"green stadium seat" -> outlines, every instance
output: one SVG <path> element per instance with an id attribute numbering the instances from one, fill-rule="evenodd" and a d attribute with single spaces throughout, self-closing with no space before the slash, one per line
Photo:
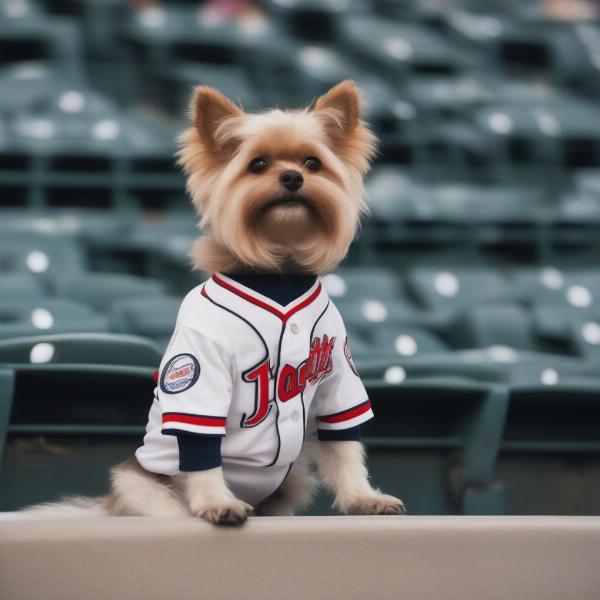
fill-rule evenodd
<path id="1" fill-rule="evenodd" d="M 569 167 L 581 167 L 598 166 L 600 159 L 599 148 L 600 128 L 594 125 L 600 114 L 594 105 L 570 100 L 565 103 L 532 105 L 521 104 L 493 105 L 485 107 L 475 113 L 475 121 L 483 132 L 503 145 L 507 160 L 514 163 L 541 163 L 560 164 Z"/>
<path id="2" fill-rule="evenodd" d="M 570 338 L 577 352 L 584 357 L 590 358 L 594 361 L 594 365 L 598 366 L 600 359 L 600 313 L 596 313 L 596 315 L 585 318 L 580 317 L 573 319 L 570 325 Z"/>
<path id="3" fill-rule="evenodd" d="M 369 15 L 349 15 L 340 19 L 338 39 L 344 52 L 356 56 L 366 63 L 395 76 L 401 75 L 434 73 L 439 74 L 450 74 L 478 64 L 478 60 L 474 53 L 469 55 L 458 47 L 447 42 L 444 37 L 422 26 L 398 22 L 378 16 Z"/>
<path id="4" fill-rule="evenodd" d="M 422 187 L 397 166 L 387 165 L 375 168 L 367 180 L 365 185 L 368 205 L 372 212 L 372 218 L 380 225 L 392 227 L 397 223 L 409 219 L 415 219 L 421 216 L 433 216 L 432 207 L 426 202 L 421 202 L 423 194 Z"/>
<path id="5" fill-rule="evenodd" d="M 67 237 L 49 234 L 4 231 L 0 230 L 0 272 L 14 272 L 30 273 L 38 277 L 51 278 L 66 273 L 78 273 L 84 268 L 85 262 L 80 249 L 74 240 Z"/>
<path id="6" fill-rule="evenodd" d="M 552 343 L 569 347 L 572 352 L 581 357 L 592 361 L 592 368 L 596 368 L 600 357 L 600 310 L 596 309 L 581 312 L 574 308 L 568 308 L 558 305 L 542 305 L 534 308 L 532 312 L 536 329 Z"/>
<path id="7" fill-rule="evenodd" d="M 563 194 L 559 201 L 556 218 L 560 225 L 575 225 L 575 230 L 574 235 L 567 237 L 566 232 L 559 230 L 556 237 L 559 241 L 563 243 L 571 241 L 585 242 L 585 230 L 589 228 L 589 242 L 593 243 L 597 234 L 598 225 L 600 222 L 600 199 L 589 193 L 576 192 Z"/>
<path id="8" fill-rule="evenodd" d="M 182 301 L 182 297 L 170 296 L 160 296 L 153 298 L 135 298 L 122 300 L 113 304 L 110 315 L 111 329 L 116 332 L 132 334 L 152 339 L 161 349 L 165 349 L 174 330 L 178 311 Z"/>
<path id="9" fill-rule="evenodd" d="M 497 472 L 506 489 L 506 506 L 508 514 L 598 514 L 598 498 L 596 494 L 600 480 L 597 469 L 597 463 L 600 452 L 600 438 L 597 423 L 600 416 L 600 380 L 595 369 L 593 376 L 563 371 L 559 366 L 534 369 L 522 368 L 512 374 L 510 386 L 510 402 L 498 460 Z"/>
<path id="10" fill-rule="evenodd" d="M 430 203 L 434 208 L 439 219 L 453 222 L 466 223 L 508 225 L 528 223 L 536 224 L 547 216 L 549 208 L 540 189 L 533 187 L 499 185 L 487 186 L 468 184 L 453 183 L 433 186 L 430 192 L 431 196 Z M 532 234 L 529 229 L 525 234 L 531 239 Z M 510 241 L 510 231 L 504 235 Z"/>
<path id="11" fill-rule="evenodd" d="M 25 106 L 30 105 L 38 99 L 47 95 L 50 90 L 64 89 L 68 83 L 59 70 L 42 62 L 28 61 L 5 65 L 0 69 L 0 112 L 7 114 L 12 114 Z"/>
<path id="12" fill-rule="evenodd" d="M 0 299 L 0 339 L 55 333 L 90 332 L 108 332 L 107 318 L 95 314 L 87 307 L 67 300 L 46 298 L 32 298 L 8 301 Z"/>
<path id="13" fill-rule="evenodd" d="M 578 270 L 570 268 L 567 273 L 564 269 L 549 265 L 541 267 L 518 270 L 514 276 L 514 285 L 517 296 L 525 303 L 531 305 L 560 305 L 566 308 L 573 308 L 583 312 L 597 308 L 600 301 L 600 274 L 597 270 L 589 269 Z"/>
<path id="14" fill-rule="evenodd" d="M 323 276 L 323 283 L 328 293 L 336 302 L 346 300 L 352 301 L 375 298 L 382 300 L 396 300 L 402 298 L 403 294 L 399 278 L 393 271 L 383 268 L 365 268 L 358 267 L 354 268 L 340 268 L 335 273 Z"/>
<path id="15" fill-rule="evenodd" d="M 0 448 L 4 450 L 0 470 L 0 510 L 15 510 L 34 503 L 60 499 L 62 495 L 77 494 L 96 496 L 107 492 L 108 468 L 126 459 L 141 442 L 154 387 L 151 368 L 104 365 L 64 364 L 16 365 L 0 371 L 0 426 L 6 423 L 10 413 L 8 424 L 0 430 Z"/>
<path id="16" fill-rule="evenodd" d="M 432 75 L 415 78 L 407 84 L 407 96 L 418 109 L 432 116 L 446 117 L 451 115 L 462 116 L 475 107 L 487 104 L 495 98 L 494 79 L 478 74 L 460 73 L 456 75 Z"/>
<path id="17" fill-rule="evenodd" d="M 487 348 L 500 347 L 533 352 L 552 352 L 565 355 L 570 354 L 568 345 L 564 345 L 561 349 L 557 343 L 545 345 L 544 340 L 537 333 L 534 321 L 529 313 L 521 307 L 514 305 L 487 305 L 470 307 L 460 322 L 460 330 L 458 334 L 464 341 L 465 346 L 476 348 Z"/>
<path id="18" fill-rule="evenodd" d="M 190 61 L 182 61 L 156 74 L 156 79 L 164 97 L 160 103 L 175 114 L 184 114 L 189 106 L 191 91 L 196 85 L 208 85 L 217 89 L 235 102 L 241 102 L 246 111 L 255 111 L 263 108 L 261 95 L 252 84 L 246 69 L 242 66 L 205 63 Z"/>
<path id="19" fill-rule="evenodd" d="M 372 355 L 390 357 L 394 357 L 398 360 L 404 358 L 414 358 L 426 355 L 446 354 L 451 350 L 445 342 L 433 333 L 421 328 L 409 325 L 403 325 L 391 322 L 379 327 L 373 327 L 371 331 L 372 339 Z"/>
<path id="20" fill-rule="evenodd" d="M 266 3 L 269 11 L 281 21 L 292 36 L 302 37 L 312 39 L 330 39 L 335 35 L 339 19 L 345 15 L 359 12 L 368 9 L 368 3 L 361 0 L 343 0 L 342 2 L 334 0 L 296 0 L 292 2 L 281 2 L 277 0 L 270 0 Z"/>
<path id="21" fill-rule="evenodd" d="M 114 302 L 125 298 L 136 298 L 159 296 L 164 292 L 164 284 L 159 281 L 127 274 L 95 273 L 81 273 L 76 275 L 57 278 L 54 283 L 53 290 L 57 296 L 73 300 L 88 306 L 99 312 L 107 313 Z"/>
<path id="22" fill-rule="evenodd" d="M 420 310 L 411 303 L 407 302 L 390 300 L 381 300 L 376 297 L 366 297 L 361 300 L 351 301 L 341 299 L 336 305 L 346 323 L 365 329 L 372 329 L 383 328 L 395 323 L 429 324 L 437 322 L 437 316 Z"/>
<path id="23" fill-rule="evenodd" d="M 586 168 L 582 169 L 578 169 L 573 173 L 575 190 L 586 194 L 590 194 L 597 198 L 600 198 L 600 170 L 592 168 Z"/>
<path id="24" fill-rule="evenodd" d="M 0 364 L 37 364 L 52 365 L 75 364 L 87 366 L 92 365 L 103 365 L 157 368 L 162 357 L 161 353 L 153 343 L 146 339 L 134 336 L 104 333 L 72 333 L 16 338 L 0 341 Z"/>
<path id="25" fill-rule="evenodd" d="M 508 396 L 506 388 L 501 385 L 458 377 L 441 376 L 415 366 L 406 368 L 396 367 L 389 379 L 396 379 L 393 383 L 366 379 L 365 383 L 377 417 L 363 426 L 363 438 L 369 450 L 369 462 L 372 475 L 389 493 L 401 494 L 407 503 L 418 513 L 433 514 L 503 514 L 503 486 L 495 479 L 495 463 L 504 425 Z"/>
<path id="26" fill-rule="evenodd" d="M 499 303 L 509 301 L 514 297 L 507 279 L 499 273 L 489 269 L 479 268 L 459 268 L 438 269 L 422 267 L 411 270 L 406 277 L 407 286 L 425 309 L 443 311 L 452 311 L 461 310 L 484 302 Z"/>
<path id="27" fill-rule="evenodd" d="M 66 19 L 52 18 L 42 14 L 35 10 L 35 3 L 28 2 L 18 3 L 7 2 L 2 4 L 7 13 L 0 20 L 0 53 L 4 58 L 3 62 L 20 62 L 24 60 L 46 64 L 54 68 L 59 68 L 63 76 L 73 81 L 81 81 L 83 76 L 82 51 L 81 39 L 75 24 Z"/>
<path id="28" fill-rule="evenodd" d="M 84 210 L 69 208 L 54 208 L 43 210 L 24 210 L 3 208 L 0 226 L 0 232 L 36 233 L 43 235 L 52 235 L 83 240 L 84 242 L 100 240 L 125 234 L 141 216 L 133 210 L 129 210 L 110 212 L 98 210 Z"/>
<path id="29" fill-rule="evenodd" d="M 127 457 L 140 442 L 144 433 L 148 410 L 152 401 L 153 373 L 160 363 L 161 353 L 150 341 L 138 337 L 112 334 L 67 334 L 22 338 L 0 341 L 0 424 L 9 424 L 0 429 L 0 448 L 5 448 L 0 473 L 0 505 L 3 510 L 13 510 L 32 503 L 54 499 L 64 494 L 77 493 L 96 495 L 104 490 L 107 482 L 106 469 Z"/>
<path id="30" fill-rule="evenodd" d="M 43 296 L 44 292 L 38 279 L 32 273 L 0 273 L 1 280 L 0 291 L 0 301 L 13 301 L 28 300 L 34 298 L 39 298 Z"/>

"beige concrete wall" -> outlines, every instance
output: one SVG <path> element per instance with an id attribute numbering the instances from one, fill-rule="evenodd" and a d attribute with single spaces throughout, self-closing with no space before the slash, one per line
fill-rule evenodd
<path id="1" fill-rule="evenodd" d="M 251 518 L 243 530 L 219 529 L 192 519 L 102 518 L 47 521 L 5 515 L 0 518 L 0 599 L 5 600 L 160 600 L 303 599 L 486 600 L 600 600 L 600 517 L 359 517 Z"/>

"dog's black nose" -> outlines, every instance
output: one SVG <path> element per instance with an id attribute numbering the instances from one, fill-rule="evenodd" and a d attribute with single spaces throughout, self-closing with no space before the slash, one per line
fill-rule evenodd
<path id="1" fill-rule="evenodd" d="M 287 170 L 282 172 L 280 176 L 280 181 L 283 186 L 289 191 L 294 192 L 298 190 L 303 184 L 303 177 L 301 173 L 295 170 Z"/>

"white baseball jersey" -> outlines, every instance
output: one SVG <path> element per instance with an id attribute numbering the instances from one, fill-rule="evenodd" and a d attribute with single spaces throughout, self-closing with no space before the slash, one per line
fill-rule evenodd
<path id="1" fill-rule="evenodd" d="M 236 496 L 254 505 L 270 496 L 280 486 L 300 452 L 306 435 L 317 430 L 341 430 L 356 427 L 373 416 L 367 394 L 353 364 L 342 319 L 319 280 L 305 293 L 287 305 L 283 306 L 222 274 L 216 274 L 188 294 L 181 305 L 174 332 L 162 361 L 144 442 L 135 455 L 147 471 L 173 476 L 179 473 L 179 450 L 176 436 L 182 434 L 224 436 L 220 445 L 224 478 Z"/>

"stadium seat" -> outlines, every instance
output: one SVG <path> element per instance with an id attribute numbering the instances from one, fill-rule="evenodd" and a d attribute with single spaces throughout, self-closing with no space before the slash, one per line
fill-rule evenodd
<path id="1" fill-rule="evenodd" d="M 525 303 L 531 305 L 559 305 L 569 308 L 577 309 L 582 312 L 596 309 L 600 300 L 600 274 L 592 269 L 573 269 L 566 272 L 562 269 L 552 265 L 547 265 L 542 267 L 521 269 L 514 273 L 514 286 L 518 297 Z"/>
<path id="2" fill-rule="evenodd" d="M 108 332 L 107 318 L 94 314 L 88 307 L 66 300 L 45 298 L 31 298 L 10 301 L 0 299 L 0 339 L 31 336 L 40 334 L 86 332 Z"/>
<path id="3" fill-rule="evenodd" d="M 407 273 L 407 285 L 422 306 L 428 310 L 449 311 L 461 310 L 483 302 L 500 303 L 510 301 L 513 295 L 507 279 L 499 273 L 489 269 L 473 268 L 458 268 L 452 269 L 415 268 Z"/>
<path id="4" fill-rule="evenodd" d="M 152 398 L 153 373 L 160 363 L 161 355 L 156 347 L 143 338 L 105 334 L 70 334 L 32 337 L 0 341 L 0 364 L 4 364 L 0 375 L 0 416 L 8 410 L 10 414 L 8 428 L 0 431 L 0 448 L 6 446 L 0 474 L 0 504 L 3 510 L 18 508 L 30 503 L 51 499 L 68 492 L 79 492 L 94 495 L 104 490 L 107 482 L 106 468 L 127 457 L 141 440 Z"/>
<path id="5" fill-rule="evenodd" d="M 460 73 L 456 75 L 432 75 L 419 77 L 407 82 L 407 96 L 418 109 L 431 116 L 447 117 L 453 115 L 462 116 L 474 107 L 486 104 L 494 98 L 494 79 L 478 73 Z"/>
<path id="6" fill-rule="evenodd" d="M 411 325 L 403 325 L 392 322 L 371 329 L 372 341 L 372 356 L 403 358 L 419 357 L 424 355 L 445 354 L 451 350 L 446 343 L 437 336 L 424 329 Z"/>
<path id="7" fill-rule="evenodd" d="M 575 308 L 567 309 L 559 305 L 543 305 L 535 307 L 532 313 L 536 329 L 544 336 L 553 343 L 568 347 L 573 353 L 584 359 L 590 359 L 592 363 L 591 367 L 596 369 L 598 359 L 600 359 L 600 310 L 591 310 L 582 312 Z"/>
<path id="8" fill-rule="evenodd" d="M 276 0 L 269 0 L 266 4 L 270 12 L 280 20 L 289 32 L 293 35 L 309 39 L 330 39 L 335 36 L 336 31 L 339 20 L 342 16 L 366 10 L 369 3 L 362 0 L 349 0 L 342 2 L 331 0 L 320 1 L 316 0 L 301 0 L 294 2 L 283 3 Z"/>
<path id="9" fill-rule="evenodd" d="M 558 367 L 537 370 L 521 369 L 513 373 L 510 389 L 510 403 L 498 463 L 498 476 L 506 484 L 506 499 L 508 514 L 595 514 L 598 509 L 597 487 L 600 480 L 597 465 L 600 443 L 596 423 L 600 415 L 600 382 L 596 371 L 593 377 L 564 372 Z M 527 479 L 526 473 L 535 473 L 535 483 Z"/>
<path id="10" fill-rule="evenodd" d="M 402 291 L 399 279 L 393 271 L 383 268 L 357 268 L 340 268 L 335 273 L 323 276 L 323 283 L 328 293 L 335 301 L 346 300 L 355 301 L 365 299 L 376 298 L 382 300 L 396 300 L 402 298 Z"/>
<path id="11" fill-rule="evenodd" d="M 564 104 L 535 106 L 515 104 L 486 106 L 475 113 L 475 121 L 483 132 L 497 140 L 504 146 L 508 161 L 516 163 L 540 163 L 561 164 L 570 167 L 582 167 L 597 166 L 599 159 L 598 149 L 600 134 L 600 129 L 589 125 L 597 120 L 598 112 L 595 106 L 582 102 L 572 101 Z"/>
<path id="12" fill-rule="evenodd" d="M 557 344 L 550 348 L 544 346 L 543 339 L 536 335 L 533 319 L 523 308 L 515 305 L 487 305 L 470 307 L 461 320 L 458 334 L 463 340 L 464 347 L 481 348 L 502 347 L 533 352 L 558 351 Z M 570 353 L 568 346 L 562 348 L 564 356 Z"/>
<path id="13" fill-rule="evenodd" d="M 52 278 L 64 273 L 79 273 L 84 267 L 85 261 L 81 251 L 75 241 L 65 236 L 54 235 L 50 234 L 3 231 L 0 230 L 0 272 L 17 272 L 30 273 L 38 277 L 47 278 Z"/>
<path id="14" fill-rule="evenodd" d="M 418 183 L 414 182 L 409 176 L 396 166 L 388 165 L 375 168 L 366 183 L 367 201 L 372 212 L 373 220 L 377 220 L 377 225 L 390 226 L 405 219 L 414 219 L 422 215 L 432 214 L 431 206 L 421 200 L 422 193 Z"/>
<path id="15" fill-rule="evenodd" d="M 86 305 L 101 313 L 107 313 L 114 302 L 126 298 L 138 297 L 136 298 L 159 296 L 163 293 L 164 287 L 163 283 L 155 280 L 131 275 L 102 273 L 82 273 L 75 276 L 66 276 L 58 278 L 54 283 L 53 291 L 57 296 L 67 298 Z"/>
<path id="16" fill-rule="evenodd" d="M 374 15 L 350 15 L 340 20 L 339 31 L 339 39 L 345 52 L 356 55 L 367 64 L 386 71 L 392 76 L 425 73 L 451 73 L 478 64 L 475 54 L 468 55 L 459 48 L 448 43 L 442 36 L 422 26 L 397 22 Z"/>
<path id="17" fill-rule="evenodd" d="M 154 341 L 161 349 L 165 349 L 175 327 L 175 323 L 182 298 L 175 296 L 160 296 L 153 298 L 137 298 L 121 300 L 113 304 L 110 315 L 112 331 L 146 337 Z"/>
<path id="18" fill-rule="evenodd" d="M 508 398 L 507 389 L 501 385 L 462 378 L 435 375 L 417 366 L 400 371 L 396 366 L 394 383 L 366 379 L 365 383 L 377 417 L 363 426 L 364 440 L 369 449 L 369 459 L 373 477 L 392 493 L 400 495 L 419 512 L 427 513 L 503 514 L 503 488 L 495 479 L 495 461 L 503 430 Z M 425 488 L 430 491 L 424 496 Z"/>
<path id="19" fill-rule="evenodd" d="M 191 61 L 181 61 L 175 65 L 160 71 L 155 76 L 160 90 L 164 92 L 164 98 L 161 103 L 174 114 L 182 114 L 189 108 L 190 91 L 196 85 L 208 85 L 217 89 L 235 101 L 243 101 L 244 109 L 248 111 L 258 110 L 263 107 L 261 95 L 255 88 L 248 76 L 247 69 L 237 65 L 229 65 L 202 63 Z"/>
<path id="20" fill-rule="evenodd" d="M 36 3 L 28 2 L 15 4 L 10 2 L 2 5 L 5 10 L 0 19 L 0 53 L 5 57 L 5 62 L 17 62 L 25 60 L 45 64 L 51 67 L 60 69 L 63 75 L 73 81 L 81 81 L 83 75 L 82 48 L 79 32 L 72 22 L 65 19 L 55 18 L 49 18 L 36 8 Z"/>
<path id="21" fill-rule="evenodd" d="M 358 301 L 339 300 L 336 305 L 346 323 L 366 331 L 373 331 L 386 328 L 399 323 L 433 327 L 442 327 L 447 321 L 447 317 L 442 314 L 419 310 L 412 302 L 406 301 L 381 300 L 375 297 L 367 297 Z"/>
<path id="22" fill-rule="evenodd" d="M 156 368 L 160 365 L 161 355 L 157 347 L 148 340 L 135 336 L 101 333 L 61 334 L 16 338 L 0 341 L 0 364 L 51 365 L 76 364 L 84 368 L 91 365 L 103 365 Z"/>
<path id="23" fill-rule="evenodd" d="M 0 505 L 3 510 L 14 510 L 37 502 L 55 500 L 68 493 L 95 495 L 105 493 L 108 481 L 107 470 L 130 455 L 140 443 L 144 432 L 148 409 L 152 401 L 152 370 L 147 368 L 115 366 L 65 365 L 18 365 L 11 369 L 17 385 L 11 386 L 9 379 L 0 390 L 0 405 L 3 411 L 10 410 L 10 420 L 7 427 L 0 432 L 0 445 L 4 450 L 0 473 Z M 6 372 L 0 372 L 0 385 Z"/>
<path id="24" fill-rule="evenodd" d="M 0 301 L 18 301 L 24 299 L 40 298 L 44 293 L 39 281 L 32 273 L 0 273 L 2 284 L 0 287 Z"/>

